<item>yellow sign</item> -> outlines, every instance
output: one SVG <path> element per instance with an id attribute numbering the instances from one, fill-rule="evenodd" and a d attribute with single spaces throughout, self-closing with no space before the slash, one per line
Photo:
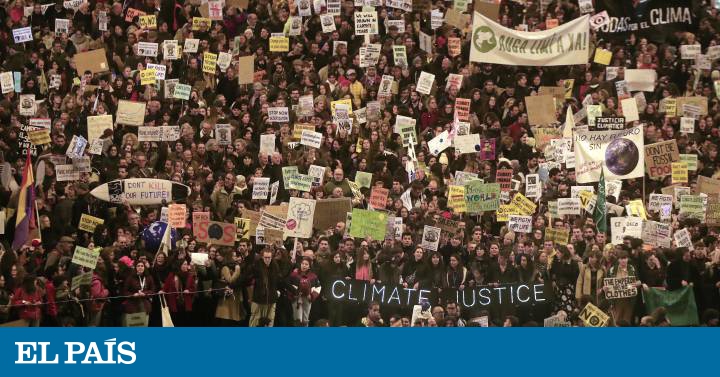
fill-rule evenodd
<path id="1" fill-rule="evenodd" d="M 269 42 L 270 48 L 270 52 L 289 52 L 289 38 L 282 36 L 274 36 L 270 38 Z"/>
<path id="2" fill-rule="evenodd" d="M 41 130 L 29 131 L 28 135 L 30 142 L 34 145 L 40 145 L 47 144 L 51 143 L 50 133 L 50 129 L 39 129 Z"/>
<path id="3" fill-rule="evenodd" d="M 154 69 L 146 69 L 140 71 L 141 79 L 141 85 L 154 85 L 156 82 L 156 70 Z"/>
<path id="4" fill-rule="evenodd" d="M 672 162 L 672 184 L 681 183 L 688 183 L 688 164 L 684 160 L 680 162 Z"/>
<path id="5" fill-rule="evenodd" d="M 672 117 L 676 116 L 677 103 L 676 99 L 672 98 L 666 98 L 664 99 L 665 111 L 666 117 Z"/>
<path id="6" fill-rule="evenodd" d="M 563 245 L 567 245 L 570 233 L 569 229 L 563 228 L 551 228 L 547 227 L 549 228 L 545 228 L 545 241 L 552 241 L 558 244 Z"/>
<path id="7" fill-rule="evenodd" d="M 574 79 L 566 79 L 563 81 L 564 95 L 564 99 L 568 99 L 572 98 L 572 94 L 574 85 Z"/>
<path id="8" fill-rule="evenodd" d="M 594 61 L 596 63 L 604 65 L 609 65 L 611 61 L 612 57 L 612 52 L 601 48 L 597 48 L 595 52 Z"/>
<path id="9" fill-rule="evenodd" d="M 590 191 L 584 190 L 583 190 L 578 193 L 578 195 L 581 200 L 581 204 L 583 209 L 587 208 L 589 203 L 594 199 L 596 200 L 596 195 Z"/>
<path id="10" fill-rule="evenodd" d="M 234 221 L 236 228 L 236 241 L 240 241 L 242 239 L 249 239 L 250 237 L 251 220 L 238 217 L 234 217 Z"/>
<path id="11" fill-rule="evenodd" d="M 203 72 L 215 75 L 217 62 L 217 57 L 218 55 L 213 53 L 207 52 L 205 52 L 203 56 Z"/>
<path id="12" fill-rule="evenodd" d="M 627 211 L 630 216 L 635 216 L 640 217 L 644 220 L 648 220 L 643 202 L 641 199 L 637 199 L 629 201 L 626 207 Z"/>
<path id="13" fill-rule="evenodd" d="M 513 198 L 510 205 L 514 205 L 517 208 L 521 215 L 529 216 L 535 213 L 537 206 L 536 204 L 522 194 L 518 192 Z"/>
<path id="14" fill-rule="evenodd" d="M 334 117 L 335 113 L 335 108 L 337 104 L 343 104 L 347 105 L 348 109 L 349 109 L 347 114 L 352 115 L 352 101 L 353 100 L 345 98 L 347 99 L 343 99 L 335 101 L 331 101 L 330 107 L 331 111 L 331 113 Z"/>
<path id="15" fill-rule="evenodd" d="M 588 303 L 581 312 L 579 316 L 584 323 L 586 327 L 604 327 L 607 323 L 609 319 L 609 316 L 597 307 L 591 303 Z"/>
<path id="16" fill-rule="evenodd" d="M 202 29 L 205 30 L 209 30 L 212 20 L 209 18 L 197 17 L 193 17 L 192 22 L 192 29 L 193 31 L 197 31 Z"/>
<path id="17" fill-rule="evenodd" d="M 157 20 L 155 15 L 145 15 L 139 17 L 139 22 L 141 29 L 157 30 Z"/>
<path id="18" fill-rule="evenodd" d="M 302 132 L 305 130 L 311 131 L 315 132 L 315 127 L 313 124 L 307 123 L 296 123 L 293 128 L 292 140 L 297 141 L 301 140 Z"/>
<path id="19" fill-rule="evenodd" d="M 104 219 L 99 218 L 86 214 L 82 214 L 79 224 L 78 229 L 91 233 L 95 230 L 96 226 L 104 223 Z"/>
<path id="20" fill-rule="evenodd" d="M 466 212 L 467 208 L 465 198 L 465 186 L 451 185 L 449 186 L 448 201 L 448 207 L 453 208 L 454 212 L 461 213 Z"/>
<path id="21" fill-rule="evenodd" d="M 509 222 L 509 215 L 521 215 L 520 211 L 515 205 L 511 204 L 500 204 L 499 208 L 496 211 L 496 222 Z"/>

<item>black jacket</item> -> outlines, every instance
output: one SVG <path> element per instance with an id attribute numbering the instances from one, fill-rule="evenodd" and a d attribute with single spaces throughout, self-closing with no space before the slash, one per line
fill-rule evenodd
<path id="1" fill-rule="evenodd" d="M 263 305 L 267 305 L 276 303 L 278 296 L 277 292 L 280 290 L 283 279 L 276 261 L 271 261 L 270 265 L 266 266 L 262 260 L 258 260 L 253 267 L 248 277 L 250 280 L 254 280 L 254 288 L 252 300 L 255 303 Z"/>

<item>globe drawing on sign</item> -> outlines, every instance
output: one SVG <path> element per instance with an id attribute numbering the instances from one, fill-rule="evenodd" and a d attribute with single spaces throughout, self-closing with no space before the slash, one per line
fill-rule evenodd
<path id="1" fill-rule="evenodd" d="M 492 50 L 497 46 L 497 42 L 493 31 L 487 26 L 481 26 L 476 28 L 473 34 L 473 43 L 476 49 L 482 53 L 486 53 Z"/>
<path id="2" fill-rule="evenodd" d="M 141 234 L 141 239 L 144 241 L 145 247 L 148 251 L 157 251 L 161 243 L 163 235 L 167 226 L 167 223 L 158 221 L 151 223 L 147 228 L 145 228 Z M 171 248 L 175 248 L 175 242 L 177 238 L 177 234 L 176 230 L 171 228 L 170 236 L 171 238 Z"/>
<path id="3" fill-rule="evenodd" d="M 609 171 L 616 175 L 626 175 L 632 172 L 639 162 L 639 150 L 633 142 L 627 139 L 619 138 L 611 142 L 606 149 L 605 154 L 605 164 Z"/>

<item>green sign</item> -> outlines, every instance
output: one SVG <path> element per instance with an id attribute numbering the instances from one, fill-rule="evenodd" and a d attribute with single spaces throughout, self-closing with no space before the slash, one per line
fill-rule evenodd
<path id="1" fill-rule="evenodd" d="M 680 195 L 680 206 L 679 215 L 683 218 L 695 218 L 701 221 L 705 221 L 705 214 L 704 199 L 697 195 Z"/>
<path id="2" fill-rule="evenodd" d="M 288 180 L 288 185 L 290 189 L 308 192 L 310 192 L 313 181 L 313 177 L 305 174 L 291 174 Z"/>
<path id="3" fill-rule="evenodd" d="M 358 209 L 353 209 L 349 236 L 360 238 L 364 238 L 369 235 L 374 240 L 384 240 L 388 218 L 387 214 L 383 212 Z"/>
<path id="4" fill-rule="evenodd" d="M 482 183 L 479 181 L 471 181 L 466 183 L 465 188 L 465 196 L 467 204 L 467 213 L 476 213 L 488 211 L 495 211 L 499 208 L 500 194 L 500 183 Z"/>

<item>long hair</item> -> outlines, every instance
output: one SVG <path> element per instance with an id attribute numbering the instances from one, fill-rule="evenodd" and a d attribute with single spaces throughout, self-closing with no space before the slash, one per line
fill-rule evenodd
<path id="1" fill-rule="evenodd" d="M 367 267 L 368 271 L 368 274 L 371 279 L 374 278 L 373 273 L 372 263 L 370 258 L 366 262 L 363 257 L 366 253 L 370 256 L 369 251 L 367 247 L 364 246 L 357 249 L 355 255 L 355 263 L 356 263 L 354 272 L 357 272 L 359 268 L 363 267 Z"/>
<path id="2" fill-rule="evenodd" d="M 36 291 L 36 279 L 35 275 L 29 274 L 23 278 L 22 283 L 22 289 L 28 294 L 34 294 Z"/>

